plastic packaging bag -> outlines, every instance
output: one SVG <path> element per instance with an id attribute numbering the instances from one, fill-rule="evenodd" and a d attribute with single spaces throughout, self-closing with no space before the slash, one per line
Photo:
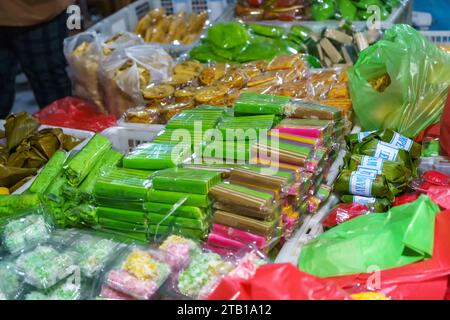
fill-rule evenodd
<path id="1" fill-rule="evenodd" d="M 417 300 L 428 299 L 443 299 L 446 293 L 447 288 L 448 276 L 450 273 L 450 256 L 448 248 L 448 240 L 450 237 L 450 211 L 449 210 L 436 214 L 435 225 L 434 242 L 433 254 L 431 259 L 399 267 L 381 271 L 377 276 L 380 281 L 377 291 L 389 296 L 393 299 Z M 372 286 L 373 273 L 364 273 L 360 274 L 331 278 L 327 279 L 333 281 L 348 291 L 358 289 L 358 291 L 363 290 L 373 290 Z"/>
<path id="2" fill-rule="evenodd" d="M 100 132 L 107 128 L 116 125 L 116 118 L 113 116 L 108 116 L 98 112 L 95 106 L 89 103 L 88 101 L 74 97 L 66 97 L 52 103 L 43 109 L 33 115 L 43 124 L 71 128 L 96 132 Z"/>
<path id="3" fill-rule="evenodd" d="M 410 138 L 414 137 L 431 124 L 438 120 L 442 111 L 450 81 L 450 56 L 437 48 L 411 27 L 407 25 L 396 25 L 385 31 L 384 39 L 371 46 L 362 52 L 355 66 L 348 69 L 349 84 L 354 110 L 360 121 L 363 128 L 367 130 L 375 130 L 381 128 L 390 128 Z"/>
<path id="4" fill-rule="evenodd" d="M 11 254 L 15 255 L 30 249 L 39 244 L 45 242 L 50 238 L 50 234 L 52 229 L 50 225 L 46 220 L 44 215 L 39 212 L 32 214 L 27 214 L 21 217 L 18 217 L 10 221 L 1 229 L 2 235 L 2 243 Z"/>
<path id="5" fill-rule="evenodd" d="M 310 275 L 300 271 L 296 267 L 289 263 L 283 264 L 267 264 L 259 267 L 256 271 L 255 275 L 248 280 L 237 279 L 232 277 L 228 277 L 224 278 L 217 288 L 209 296 L 209 300 L 312 300 L 337 300 L 350 299 L 347 293 L 333 282 Z"/>
<path id="6" fill-rule="evenodd" d="M 377 265 L 381 270 L 404 265 L 423 260 L 430 257 L 433 251 L 433 244 L 435 215 L 439 212 L 439 207 L 428 197 L 424 195 L 414 202 L 392 208 L 386 213 L 364 215 L 346 222 L 327 231 L 303 247 L 299 260 L 299 266 L 301 270 L 315 275 L 324 277 L 366 272 L 370 266 Z"/>
<path id="7" fill-rule="evenodd" d="M 168 278 L 172 272 L 170 266 L 141 247 L 136 246 L 132 246 L 121 255 L 112 269 L 108 271 L 105 276 L 104 283 L 111 288 L 122 293 L 133 297 L 137 299 L 148 300 L 154 296 L 162 285 Z"/>
<path id="8" fill-rule="evenodd" d="M 110 56 L 102 61 L 100 69 L 101 88 L 105 103 L 105 110 L 119 118 L 128 108 L 135 107 L 144 103 L 142 92 L 151 82 L 158 82 L 168 78 L 173 64 L 173 60 L 163 49 L 150 45 L 140 45 L 126 48 L 122 50 L 117 50 Z"/>
<path id="9" fill-rule="evenodd" d="M 73 259 L 68 255 L 60 252 L 50 245 L 39 245 L 34 250 L 24 253 L 16 260 L 17 272 L 24 278 L 25 282 L 39 289 L 48 289 L 54 285 L 59 281 L 70 275 L 66 272 L 74 263 Z"/>
<path id="10" fill-rule="evenodd" d="M 101 51 L 101 41 L 99 36 L 94 32 L 84 32 L 64 40 L 64 54 L 69 65 L 71 72 L 73 91 L 74 95 L 91 101 L 97 106 L 100 111 L 105 112 L 103 101 L 100 91 L 100 84 L 98 74 L 99 66 L 102 54 Z"/>
<path id="11" fill-rule="evenodd" d="M 327 217 L 322 223 L 323 226 L 327 228 L 331 228 L 337 225 L 362 215 L 370 213 L 369 208 L 365 205 L 360 204 L 356 203 L 348 203 L 350 204 L 341 203 L 331 210 L 331 211 Z"/>

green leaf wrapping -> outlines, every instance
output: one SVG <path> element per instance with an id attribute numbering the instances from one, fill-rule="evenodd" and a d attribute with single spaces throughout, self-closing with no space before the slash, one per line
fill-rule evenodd
<path id="1" fill-rule="evenodd" d="M 98 178 L 94 187 L 94 194 L 96 198 L 109 198 L 117 202 L 132 201 L 145 201 L 147 197 L 147 192 L 151 182 L 149 179 L 150 173 L 146 171 L 122 168 L 115 168 L 107 174 Z"/>
<path id="2" fill-rule="evenodd" d="M 200 219 L 183 218 L 175 215 L 171 215 L 167 217 L 165 214 L 160 214 L 149 212 L 148 215 L 148 220 L 150 224 L 169 226 L 174 226 L 175 228 L 179 228 L 183 229 L 185 228 L 194 229 L 198 229 L 206 233 L 210 225 L 204 220 Z"/>
<path id="3" fill-rule="evenodd" d="M 385 160 L 382 163 L 382 175 L 385 176 L 386 180 L 390 183 L 394 184 L 398 187 L 405 187 L 407 182 L 411 179 L 411 170 L 406 167 L 403 163 Z M 356 155 L 356 154 L 350 156 L 348 163 L 348 169 L 352 171 L 356 171 L 361 164 L 362 160 L 368 156 Z"/>
<path id="4" fill-rule="evenodd" d="M 197 219 L 201 220 L 205 219 L 207 215 L 205 210 L 197 207 L 181 205 L 170 215 L 184 218 L 193 219 Z M 147 202 L 144 206 L 146 211 L 156 214 L 162 214 L 164 215 L 168 213 L 172 210 L 173 205 L 153 202 Z"/>
<path id="5" fill-rule="evenodd" d="M 150 189 L 148 192 L 147 197 L 148 201 L 167 204 L 174 204 L 185 198 L 187 198 L 183 204 L 187 206 L 191 206 L 203 208 L 207 208 L 211 205 L 211 201 L 208 195 L 203 195 L 186 193 L 174 192 L 158 190 Z"/>
<path id="6" fill-rule="evenodd" d="M 62 169 L 67 158 L 67 154 L 64 151 L 58 150 L 50 159 L 45 166 L 38 175 L 28 190 L 29 192 L 36 193 L 44 193 L 48 187 L 57 177 L 60 173 Z"/>
<path id="7" fill-rule="evenodd" d="M 376 175 L 373 179 L 371 185 L 370 194 L 361 193 L 357 193 L 357 195 L 372 197 L 384 197 L 392 201 L 394 200 L 394 192 L 398 192 L 393 187 L 393 190 L 387 182 L 385 177 L 381 175 Z M 338 177 L 334 185 L 334 190 L 342 194 L 346 194 L 351 193 L 351 178 L 353 173 L 357 173 L 355 171 L 343 170 Z"/>
<path id="8" fill-rule="evenodd" d="M 171 168 L 169 169 L 163 170 L 153 173 L 152 178 L 153 188 L 159 190 L 181 192 L 200 194 L 207 194 L 212 187 L 217 183 L 221 181 L 221 177 L 220 172 L 201 170 L 196 170 L 184 168 Z"/>
<path id="9" fill-rule="evenodd" d="M 119 162 L 123 156 L 120 152 L 110 149 L 102 156 L 92 169 L 79 187 L 78 189 L 82 196 L 84 200 L 89 201 L 89 202 L 93 200 L 93 193 L 96 182 L 100 175 L 106 174 L 116 167 Z"/>
<path id="10" fill-rule="evenodd" d="M 198 229 L 182 228 L 177 228 L 173 226 L 155 225 L 151 224 L 153 225 L 149 225 L 149 232 L 150 240 L 152 240 L 156 237 L 157 238 L 173 234 L 175 234 L 194 239 L 199 239 L 199 240 L 203 239 L 207 236 L 207 232 Z"/>
<path id="11" fill-rule="evenodd" d="M 376 139 L 364 139 L 361 143 L 357 144 L 354 148 L 353 153 L 362 155 L 366 155 L 378 158 L 379 157 L 384 158 L 377 153 L 377 145 L 383 145 L 387 146 L 385 142 L 381 142 Z M 400 149 L 394 159 L 395 160 L 388 159 L 384 159 L 403 163 L 405 165 L 410 169 L 412 169 L 414 174 L 414 166 L 411 158 L 408 152 Z"/>
<path id="12" fill-rule="evenodd" d="M 247 92 L 243 92 L 235 103 L 235 114 L 269 114 L 282 115 L 284 111 L 284 106 L 291 101 L 289 97 L 264 94 L 253 93 Z"/>
<path id="13" fill-rule="evenodd" d="M 190 145 L 179 143 L 158 143 L 150 142 L 139 146 L 123 158 L 123 167 L 131 169 L 156 170 L 164 169 L 176 166 L 190 158 Z"/>
<path id="14" fill-rule="evenodd" d="M 25 210 L 31 210 L 39 208 L 42 204 L 41 197 L 37 194 L 22 194 L 18 195 L 4 195 L 0 196 L 0 225 L 3 219 L 22 213 Z"/>
<path id="15" fill-rule="evenodd" d="M 115 230 L 125 232 L 131 232 L 135 233 L 139 232 L 146 233 L 147 229 L 147 224 L 143 221 L 139 223 L 135 223 L 116 220 L 115 219 L 103 218 L 99 217 L 98 220 L 99 225 L 103 228 Z"/>
<path id="16" fill-rule="evenodd" d="M 89 173 L 93 168 L 97 162 L 111 147 L 111 142 L 106 138 L 100 135 L 95 135 L 79 153 L 78 153 L 70 160 L 65 168 L 65 174 L 70 184 L 74 186 L 78 186 Z"/>
<path id="17" fill-rule="evenodd" d="M 99 220 L 108 219 L 107 221 L 113 220 L 137 224 L 145 224 L 147 214 L 143 211 L 136 211 L 119 209 L 106 207 L 97 207 L 97 216 Z"/>
<path id="18" fill-rule="evenodd" d="M 300 270 L 321 277 L 326 277 L 350 274 L 365 273 L 372 266 L 376 266 L 382 270 L 402 266 L 426 259 L 431 257 L 433 253 L 435 215 L 441 210 L 427 195 L 421 195 L 417 201 L 394 207 L 385 213 L 362 215 L 341 224 L 327 231 L 305 245 L 302 249 L 298 263 Z"/>

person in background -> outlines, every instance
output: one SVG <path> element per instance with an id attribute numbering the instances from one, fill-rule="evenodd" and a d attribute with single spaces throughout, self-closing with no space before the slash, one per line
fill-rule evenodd
<path id="1" fill-rule="evenodd" d="M 10 112 L 13 106 L 15 97 L 15 80 L 19 66 L 26 76 L 30 84 L 39 107 L 42 108 L 58 99 L 71 95 L 71 83 L 66 71 L 66 62 L 63 52 L 63 41 L 68 31 L 66 24 L 67 18 L 66 10 L 75 0 L 1 0 L 0 5 L 0 119 L 4 119 Z"/>

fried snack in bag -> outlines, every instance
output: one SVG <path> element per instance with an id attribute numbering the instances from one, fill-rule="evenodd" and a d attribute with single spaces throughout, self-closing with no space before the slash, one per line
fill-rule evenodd
<path id="1" fill-rule="evenodd" d="M 106 112 L 100 90 L 100 84 L 98 76 L 98 71 L 102 53 L 101 50 L 100 38 L 98 34 L 94 32 L 84 32 L 68 38 L 64 39 L 64 54 L 71 70 L 71 76 L 73 91 L 73 95 L 79 97 L 86 99 L 93 102 L 98 107 L 101 112 Z"/>
<path id="2" fill-rule="evenodd" d="M 102 62 L 100 70 L 100 75 L 102 87 L 102 93 L 104 98 L 106 108 L 108 112 L 119 117 L 130 108 L 144 104 L 143 92 L 151 82 L 157 82 L 162 81 L 168 78 L 173 64 L 172 58 L 163 50 L 150 45 L 137 45 L 122 50 L 118 50 Z"/>

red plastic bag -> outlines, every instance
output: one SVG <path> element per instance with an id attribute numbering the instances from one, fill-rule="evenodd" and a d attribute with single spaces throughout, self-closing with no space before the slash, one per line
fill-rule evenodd
<path id="1" fill-rule="evenodd" d="M 450 273 L 450 243 L 450 210 L 436 214 L 435 233 L 433 255 L 431 259 L 395 268 L 384 270 L 377 273 L 370 273 L 328 278 L 327 279 L 334 282 L 347 291 L 352 292 L 356 287 L 358 291 L 374 290 L 394 299 L 405 299 L 409 300 L 422 299 L 444 299 L 446 295 L 448 283 L 448 276 Z"/>
<path id="2" fill-rule="evenodd" d="M 74 97 L 66 97 L 52 103 L 33 115 L 43 124 L 63 127 L 91 131 L 96 132 L 100 132 L 109 127 L 115 126 L 117 122 L 115 117 L 106 115 L 98 112 L 96 106 L 82 99 Z"/>
<path id="3" fill-rule="evenodd" d="M 300 271 L 297 267 L 288 263 L 282 264 L 267 264 L 259 267 L 254 276 L 249 280 L 241 280 L 228 277 L 224 278 L 214 292 L 209 296 L 208 300 L 337 300 L 350 299 L 348 294 L 335 284 L 327 280 L 316 277 Z"/>
<path id="4" fill-rule="evenodd" d="M 399 196 L 396 197 L 394 203 L 393 201 L 393 206 L 397 206 L 412 202 L 413 202 L 418 199 L 418 197 L 421 195 L 417 193 L 412 193 L 410 194 L 406 194 Z"/>
<path id="5" fill-rule="evenodd" d="M 450 87 L 449 89 L 449 93 L 447 96 L 447 100 L 442 113 L 440 127 L 440 144 L 443 155 L 445 155 L 450 156 Z"/>
<path id="6" fill-rule="evenodd" d="M 446 210 L 446 209 L 450 209 L 450 186 L 438 186 L 432 185 L 428 188 L 427 193 L 427 195 L 437 204 L 443 209 Z"/>
<path id="7" fill-rule="evenodd" d="M 441 172 L 433 170 L 430 170 L 425 172 L 422 176 L 422 180 L 431 184 L 438 186 L 450 186 L 450 176 L 447 175 Z"/>
<path id="8" fill-rule="evenodd" d="M 326 219 L 322 223 L 323 227 L 331 228 L 337 225 L 354 218 L 358 216 L 370 213 L 369 208 L 364 205 L 356 203 L 342 203 L 334 207 Z"/>

